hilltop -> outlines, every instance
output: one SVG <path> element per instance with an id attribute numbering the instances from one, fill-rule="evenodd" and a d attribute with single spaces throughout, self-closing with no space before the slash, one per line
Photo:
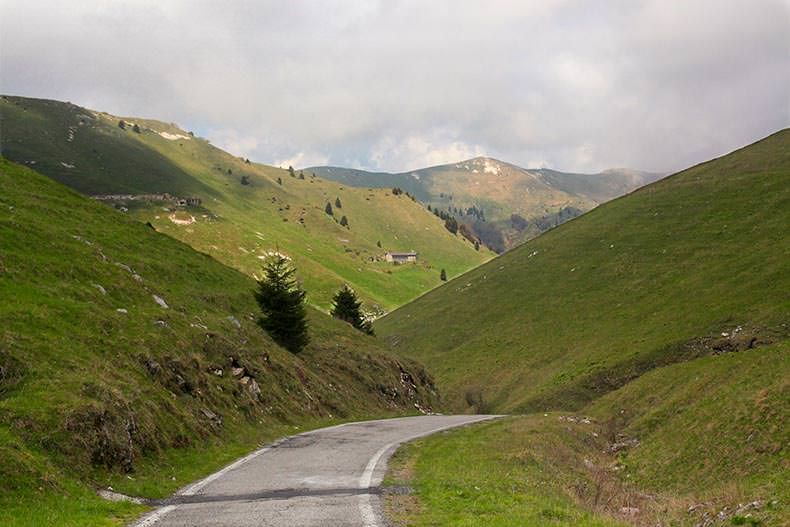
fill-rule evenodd
<path id="1" fill-rule="evenodd" d="M 338 167 L 312 167 L 305 170 L 328 179 L 352 186 L 377 188 L 400 187 L 433 209 L 447 211 L 465 224 L 490 247 L 498 252 L 511 248 L 591 209 L 600 204 L 658 179 L 661 175 L 626 169 L 611 169 L 595 174 L 568 173 L 547 169 L 527 169 L 489 157 L 478 157 L 455 163 L 424 168 L 401 173 L 372 172 Z"/>
<path id="2" fill-rule="evenodd" d="M 183 244 L 28 169 L 0 159 L 0 298 L 0 522 L 4 525 L 111 525 L 141 509 L 137 506 L 104 502 L 93 494 L 93 487 L 112 485 L 117 491 L 152 497 L 163 496 L 196 477 L 217 468 L 262 442 L 306 425 L 353 417 L 409 413 L 436 403 L 431 378 L 412 361 L 392 358 L 375 339 L 310 308 L 311 344 L 298 356 L 279 348 L 255 323 L 259 311 L 252 294 L 256 284 L 252 279 Z"/>
<path id="3" fill-rule="evenodd" d="M 625 518 L 620 506 L 635 507 L 639 525 L 675 517 L 680 525 L 700 524 L 703 514 L 746 522 L 745 513 L 780 522 L 790 516 L 787 505 L 787 422 L 790 417 L 790 237 L 790 130 L 783 130 L 754 144 L 673 175 L 613 201 L 544 234 L 400 308 L 377 323 L 376 328 L 402 356 L 420 359 L 432 371 L 456 410 L 528 413 L 532 416 L 491 426 L 477 435 L 472 431 L 447 444 L 435 437 L 419 461 L 425 469 L 453 464 L 447 453 L 470 444 L 496 444 L 479 451 L 471 448 L 467 466 L 509 474 L 515 479 L 501 481 L 501 492 L 521 492 L 518 482 L 552 473 L 549 488 L 588 509 Z M 484 475 L 471 471 L 458 479 L 459 487 Z M 599 501 L 600 494 L 613 493 L 609 509 Z M 427 499 L 436 499 L 430 478 L 425 485 Z M 467 513 L 473 517 L 478 506 L 466 501 Z M 738 507 L 756 500 L 754 509 Z M 506 506 L 503 518 L 514 513 Z"/>
<path id="4" fill-rule="evenodd" d="M 0 97 L 0 150 L 2 154 L 84 194 L 104 197 L 105 203 L 251 276 L 260 272 L 262 258 L 275 250 L 290 256 L 300 270 L 311 304 L 327 310 L 333 293 L 345 282 L 352 286 L 375 312 L 383 313 L 439 284 L 441 268 L 454 277 L 491 257 L 485 248 L 477 252 L 470 241 L 449 232 L 438 218 L 404 194 L 395 195 L 388 189 L 359 189 L 325 180 L 308 172 L 289 171 L 235 157 L 176 125 L 148 119 L 116 116 L 57 101 L 5 96 Z M 382 261 L 385 251 L 413 251 L 420 255 L 416 264 L 396 266 Z M 178 204 L 189 197 L 197 200 Z"/>

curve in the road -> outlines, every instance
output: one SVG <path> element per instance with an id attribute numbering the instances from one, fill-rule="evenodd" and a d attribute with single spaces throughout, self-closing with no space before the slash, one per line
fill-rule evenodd
<path id="1" fill-rule="evenodd" d="M 133 527 L 229 527 L 265 526 L 382 527 L 379 493 L 387 461 L 399 444 L 451 428 L 497 417 L 489 415 L 433 415 L 348 423 L 295 435 L 253 452 L 219 471 L 186 487 L 136 523 Z"/>

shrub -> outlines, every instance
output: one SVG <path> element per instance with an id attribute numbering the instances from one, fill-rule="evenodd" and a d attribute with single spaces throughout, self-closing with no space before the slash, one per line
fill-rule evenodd
<path id="1" fill-rule="evenodd" d="M 360 309 L 362 304 L 358 299 L 354 291 L 348 285 L 344 285 L 333 297 L 333 303 L 331 311 L 332 316 L 349 323 L 355 328 L 368 334 L 373 335 L 373 328 L 369 321 L 364 318 Z"/>

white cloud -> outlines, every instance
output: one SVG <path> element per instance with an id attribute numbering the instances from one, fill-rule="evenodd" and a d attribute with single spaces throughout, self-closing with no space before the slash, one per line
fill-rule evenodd
<path id="1" fill-rule="evenodd" d="M 485 153 L 524 166 L 536 159 L 563 170 L 595 170 L 611 166 L 630 166 L 651 170 L 673 170 L 723 153 L 790 124 L 789 9 L 786 0 L 612 0 L 592 3 L 580 0 L 505 1 L 488 4 L 467 0 L 353 2 L 349 0 L 218 3 L 186 0 L 125 2 L 35 2 L 0 0 L 0 92 L 67 100 L 120 114 L 159 118 L 198 131 L 238 155 L 265 162 L 301 164 L 332 163 L 398 171 Z"/>

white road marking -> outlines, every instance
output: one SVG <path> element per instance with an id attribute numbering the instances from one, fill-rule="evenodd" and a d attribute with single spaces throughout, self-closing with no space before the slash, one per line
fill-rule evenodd
<path id="1" fill-rule="evenodd" d="M 491 419 L 498 416 L 486 416 L 477 419 L 443 426 L 424 432 L 422 432 L 401 440 L 387 444 L 374 454 L 368 463 L 360 478 L 359 483 L 359 488 L 368 488 L 371 486 L 373 475 L 378 464 L 381 459 L 387 451 L 403 443 L 405 443 L 445 430 Z M 360 498 L 359 508 L 364 527 L 379 527 L 378 519 L 371 502 L 371 494 L 362 494 Z"/>

